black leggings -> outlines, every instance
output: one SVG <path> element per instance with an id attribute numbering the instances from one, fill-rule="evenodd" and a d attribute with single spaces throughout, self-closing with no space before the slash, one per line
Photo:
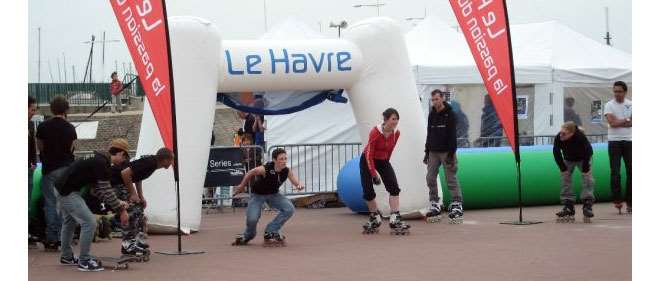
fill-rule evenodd
<path id="1" fill-rule="evenodd" d="M 610 175 L 611 181 L 612 198 L 614 202 L 622 202 L 621 179 L 621 160 L 622 158 L 625 165 L 626 177 L 626 187 L 625 200 L 628 206 L 632 206 L 632 141 L 608 141 L 608 152 L 610 160 L 610 165 L 611 171 Z"/>
<path id="2" fill-rule="evenodd" d="M 389 161 L 374 159 L 375 168 L 380 175 L 384 186 L 391 196 L 399 196 L 400 191 L 395 173 Z M 374 189 L 371 175 L 369 171 L 365 155 L 362 153 L 360 160 L 360 172 L 363 191 L 363 199 L 367 201 L 373 200 L 376 196 Z"/>

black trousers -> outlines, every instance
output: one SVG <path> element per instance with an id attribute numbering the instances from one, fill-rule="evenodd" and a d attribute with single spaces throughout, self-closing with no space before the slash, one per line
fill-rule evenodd
<path id="1" fill-rule="evenodd" d="M 382 180 L 385 187 L 391 196 L 399 196 L 400 191 L 395 173 L 389 161 L 375 159 L 374 161 L 375 167 Z M 363 191 L 363 199 L 367 201 L 373 200 L 376 196 L 374 189 L 371 175 L 369 171 L 365 155 L 363 153 L 360 160 L 360 172 Z"/>
<path id="2" fill-rule="evenodd" d="M 622 157 L 625 165 L 626 175 L 626 191 L 625 200 L 628 206 L 632 206 L 632 141 L 608 141 L 608 152 L 610 160 L 610 165 L 611 171 L 610 175 L 611 179 L 611 183 L 612 197 L 615 202 L 622 202 L 621 181 L 621 175 L 620 171 L 621 167 L 621 161 Z"/>

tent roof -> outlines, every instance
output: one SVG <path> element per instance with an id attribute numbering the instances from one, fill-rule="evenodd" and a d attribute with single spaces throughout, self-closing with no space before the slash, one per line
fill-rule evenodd
<path id="1" fill-rule="evenodd" d="M 599 43 L 583 35 L 556 21 L 511 25 L 511 32 L 517 83 L 541 83 L 562 82 L 587 83 L 608 83 L 614 80 L 623 80 L 630 81 L 632 72 L 631 54 Z M 406 35 L 410 58 L 420 84 L 445 84 L 482 83 L 465 39 L 462 34 L 453 29 L 436 17 L 429 16 Z"/>
<path id="2" fill-rule="evenodd" d="M 314 39 L 324 39 L 325 37 L 319 32 L 311 28 L 305 23 L 297 18 L 290 17 L 272 27 L 265 33 L 259 39 L 291 40 Z"/>
<path id="3" fill-rule="evenodd" d="M 463 65 L 473 60 L 467 44 L 460 34 L 438 18 L 434 16 L 427 16 L 426 19 L 420 22 L 405 35 L 406 39 L 411 65 L 426 65 L 430 66 L 441 65 L 447 66 L 458 65 Z"/>

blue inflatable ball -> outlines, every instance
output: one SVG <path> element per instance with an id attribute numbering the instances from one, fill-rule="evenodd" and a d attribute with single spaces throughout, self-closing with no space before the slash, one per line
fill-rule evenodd
<path id="1" fill-rule="evenodd" d="M 340 198 L 340 200 L 354 212 L 359 213 L 364 213 L 368 212 L 368 208 L 363 198 L 363 193 L 360 176 L 360 170 L 359 168 L 360 158 L 359 156 L 347 162 L 340 170 L 337 177 L 337 192 Z"/>

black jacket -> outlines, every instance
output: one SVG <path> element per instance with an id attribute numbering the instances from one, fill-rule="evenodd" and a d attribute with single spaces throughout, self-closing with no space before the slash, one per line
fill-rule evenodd
<path id="1" fill-rule="evenodd" d="M 425 152 L 448 152 L 455 153 L 457 148 L 456 123 L 456 116 L 451 107 L 448 103 L 444 102 L 444 109 L 438 113 L 433 106 L 429 111 L 427 127 L 427 135 L 426 139 Z"/>
<path id="2" fill-rule="evenodd" d="M 553 152 L 555 161 L 562 172 L 567 170 L 564 160 L 577 162 L 578 161 L 582 161 L 583 172 L 586 172 L 590 170 L 590 161 L 593 154 L 592 146 L 583 132 L 577 129 L 573 136 L 569 139 L 565 141 L 561 141 L 559 134 L 557 134 L 554 141 Z"/>

